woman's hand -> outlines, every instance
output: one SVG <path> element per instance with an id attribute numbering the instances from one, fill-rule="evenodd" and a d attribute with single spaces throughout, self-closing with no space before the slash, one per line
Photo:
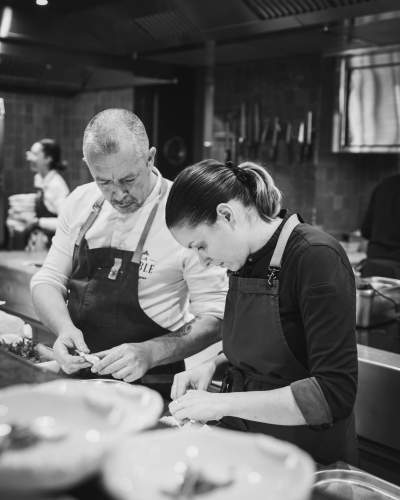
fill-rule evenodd
<path id="1" fill-rule="evenodd" d="M 201 390 L 189 390 L 186 394 L 171 402 L 169 406 L 169 409 L 172 415 L 180 422 L 187 420 L 193 420 L 201 422 L 206 422 L 212 420 L 219 420 L 226 414 L 223 406 L 225 394 L 215 393 L 211 393 Z"/>
<path id="2" fill-rule="evenodd" d="M 189 370 L 181 372 L 175 375 L 171 390 L 171 399 L 174 400 L 184 395 L 188 389 L 197 389 L 206 391 L 211 382 L 211 381 L 216 369 L 216 364 L 214 360 L 210 360 Z"/>

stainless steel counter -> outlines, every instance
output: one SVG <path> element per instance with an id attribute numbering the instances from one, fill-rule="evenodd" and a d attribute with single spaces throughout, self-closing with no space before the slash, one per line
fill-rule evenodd
<path id="1" fill-rule="evenodd" d="M 400 354 L 385 351 L 369 346 L 358 344 L 359 380 L 356 408 L 356 417 L 357 433 L 362 437 L 400 452 L 400 427 L 399 423 L 400 407 Z"/>

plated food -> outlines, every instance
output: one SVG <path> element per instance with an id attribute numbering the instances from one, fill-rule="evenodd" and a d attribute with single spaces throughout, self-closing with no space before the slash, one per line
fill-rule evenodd
<path id="1" fill-rule="evenodd" d="M 35 348 L 35 345 L 32 338 L 26 337 L 19 337 L 14 334 L 3 335 L 0 339 L 0 348 L 19 356 L 32 362 L 36 363 L 40 362 L 40 356 L 38 352 Z"/>
<path id="2" fill-rule="evenodd" d="M 123 385 L 119 387 L 87 381 L 71 380 L 64 379 L 43 384 L 14 386 L 0 391 L 0 435 L 4 448 L 0 454 L 0 498 L 2 491 L 37 491 L 71 486 L 97 470 L 106 451 L 128 433 L 139 431 L 156 423 L 161 413 L 163 406 L 162 398 L 156 392 L 144 387 Z M 15 433 L 18 429 L 26 439 L 22 446 L 15 446 Z M 10 432 L 14 432 L 13 442 L 6 443 L 10 438 Z"/>
<path id="3" fill-rule="evenodd" d="M 308 500 L 312 485 L 314 468 L 312 459 L 305 453 L 292 445 L 264 435 L 242 433 L 214 428 L 208 431 L 192 428 L 187 430 L 183 429 L 173 429 L 150 431 L 130 438 L 119 444 L 108 457 L 103 468 L 103 478 L 106 489 L 116 500 L 127 500 L 146 498 L 154 500 L 161 500 L 189 498 L 193 499 L 238 500 L 249 498 L 253 500 L 265 500 L 268 491 L 268 500 Z"/>

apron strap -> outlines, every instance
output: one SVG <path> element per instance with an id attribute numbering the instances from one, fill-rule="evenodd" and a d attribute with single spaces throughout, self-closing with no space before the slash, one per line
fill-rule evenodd
<path id="1" fill-rule="evenodd" d="M 295 227 L 300 223 L 297 214 L 292 214 L 285 223 L 283 227 L 279 237 L 273 254 L 270 263 L 269 267 L 272 268 L 280 269 L 282 257 L 288 240 Z"/>
<path id="2" fill-rule="evenodd" d="M 138 264 L 140 263 L 143 250 L 145 242 L 149 233 L 161 201 L 163 197 L 167 190 L 168 186 L 166 181 L 163 177 L 160 191 L 159 198 L 157 202 L 153 207 L 147 220 L 144 228 L 141 235 L 136 249 L 131 260 L 131 262 Z"/>
<path id="3" fill-rule="evenodd" d="M 105 199 L 102 195 L 101 195 L 92 206 L 92 209 L 87 219 L 81 227 L 75 244 L 79 247 L 81 243 L 87 232 L 96 220 L 98 216 Z"/>

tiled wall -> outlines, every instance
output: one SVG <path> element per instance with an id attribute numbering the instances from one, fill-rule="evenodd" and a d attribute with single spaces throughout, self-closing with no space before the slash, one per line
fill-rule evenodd
<path id="1" fill-rule="evenodd" d="M 295 134 L 300 122 L 306 119 L 307 111 L 312 111 L 315 117 L 318 104 L 319 82 L 317 77 L 320 65 L 318 59 L 312 58 L 297 59 L 280 59 L 252 62 L 235 66 L 218 67 L 216 74 L 215 111 L 217 128 L 232 116 L 239 117 L 241 104 L 250 109 L 258 103 L 261 113 L 261 122 L 266 118 L 270 120 L 270 127 L 267 140 L 256 150 L 241 149 L 240 159 L 251 158 L 267 167 L 284 194 L 284 206 L 299 212 L 305 217 L 309 218 L 314 204 L 315 180 L 315 169 L 310 161 L 298 162 L 298 151 L 293 151 L 293 158 L 289 159 L 284 147 L 284 138 L 280 139 L 276 161 L 270 161 L 271 147 L 272 123 L 276 116 L 282 125 L 289 121 Z"/>
<path id="2" fill-rule="evenodd" d="M 65 173 L 65 177 L 71 189 L 90 179 L 87 169 L 82 163 L 82 139 L 83 131 L 90 117 L 101 110 L 110 107 L 122 107 L 133 110 L 133 88 L 119 90 L 90 92 L 82 93 L 74 97 L 62 97 L 23 93 L 0 92 L 0 96 L 5 99 L 6 118 L 5 123 L 4 172 L 5 196 L 15 193 L 31 192 L 33 188 L 33 177 L 25 158 L 25 152 L 35 141 L 44 137 L 50 137 L 58 140 L 62 148 L 63 157 L 68 163 L 68 167 Z"/>
<path id="3" fill-rule="evenodd" d="M 238 115 L 241 103 L 245 102 L 247 106 L 259 103 L 264 117 L 279 117 L 281 124 L 290 121 L 296 127 L 309 110 L 313 113 L 316 143 L 314 147 L 314 161 L 296 161 L 297 153 L 290 162 L 281 139 L 282 152 L 274 162 L 270 161 L 268 144 L 262 146 L 256 151 L 249 151 L 249 157 L 266 166 L 284 193 L 284 203 L 286 207 L 296 210 L 309 222 L 316 213 L 316 222 L 332 233 L 349 232 L 359 227 L 372 189 L 380 179 L 400 170 L 399 156 L 391 154 L 334 154 L 330 153 L 332 119 L 334 98 L 334 65 L 332 61 L 315 56 L 303 56 L 294 58 L 282 58 L 221 67 L 216 71 L 215 129 L 221 131 L 230 115 Z M 217 145 L 214 150 L 219 159 L 223 159 L 225 147 Z"/>

